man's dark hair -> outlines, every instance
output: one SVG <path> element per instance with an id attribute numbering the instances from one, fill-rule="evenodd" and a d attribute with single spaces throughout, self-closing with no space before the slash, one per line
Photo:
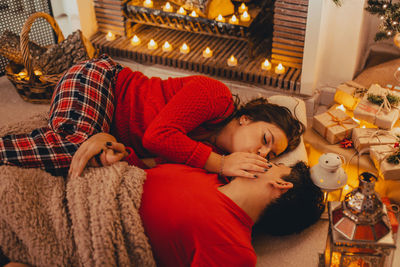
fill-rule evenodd
<path id="1" fill-rule="evenodd" d="M 264 233 L 272 235 L 286 235 L 299 232 L 313 224 L 319 219 L 324 209 L 323 198 L 323 192 L 311 180 L 309 167 L 303 162 L 299 161 L 293 166 L 290 174 L 281 178 L 284 180 L 293 183 L 293 188 L 290 189 L 279 198 L 268 206 L 262 214 L 254 226 L 253 231 L 255 233 Z"/>

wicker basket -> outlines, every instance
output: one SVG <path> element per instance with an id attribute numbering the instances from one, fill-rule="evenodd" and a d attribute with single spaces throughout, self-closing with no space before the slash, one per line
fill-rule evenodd
<path id="1" fill-rule="evenodd" d="M 54 88 L 63 73 L 49 75 L 35 74 L 33 69 L 32 58 L 29 51 L 29 33 L 32 25 L 37 18 L 44 18 L 50 24 L 58 38 L 58 43 L 62 42 L 64 38 L 60 28 L 54 18 L 48 14 L 42 12 L 38 12 L 29 17 L 23 26 L 21 33 L 20 46 L 23 59 L 23 65 L 17 64 L 11 61 L 6 67 L 6 74 L 8 78 L 14 85 L 17 89 L 17 91 L 25 101 L 33 103 L 49 103 L 51 99 Z"/>

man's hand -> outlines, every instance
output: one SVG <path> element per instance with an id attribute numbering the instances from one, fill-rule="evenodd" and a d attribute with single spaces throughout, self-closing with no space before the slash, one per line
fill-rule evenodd
<path id="1" fill-rule="evenodd" d="M 119 161 L 123 159 L 127 154 L 125 147 L 122 143 L 118 143 L 115 138 L 111 135 L 106 133 L 99 133 L 94 135 L 82 144 L 76 152 L 72 159 L 69 171 L 69 176 L 73 177 L 78 176 L 81 174 L 88 163 L 92 166 L 107 166 Z"/>

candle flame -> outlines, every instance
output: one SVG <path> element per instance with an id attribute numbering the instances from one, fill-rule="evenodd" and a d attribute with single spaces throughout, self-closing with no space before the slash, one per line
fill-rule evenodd
<path id="1" fill-rule="evenodd" d="M 169 48 L 170 46 L 170 45 L 167 40 L 164 44 L 164 48 Z"/>
<path id="2" fill-rule="evenodd" d="M 139 42 L 139 37 L 138 39 L 137 35 L 134 35 L 132 39 L 133 42 Z"/>
<path id="3" fill-rule="evenodd" d="M 177 13 L 185 15 L 183 14 L 186 14 L 186 12 L 183 7 L 180 7 Z"/>
<path id="4" fill-rule="evenodd" d="M 282 63 L 279 63 L 277 67 L 279 69 L 277 70 L 282 70 L 283 68 L 283 67 Z"/>
<path id="5" fill-rule="evenodd" d="M 235 55 L 230 55 L 232 56 L 228 59 L 231 61 L 235 61 L 236 60 L 234 56 Z"/>
<path id="6" fill-rule="evenodd" d="M 344 190 L 347 190 L 345 191 L 350 190 L 350 187 L 347 183 L 344 187 Z"/>
<path id="7" fill-rule="evenodd" d="M 183 43 L 182 48 L 182 49 L 186 50 L 188 47 L 186 43 Z"/>
<path id="8" fill-rule="evenodd" d="M 209 47 L 208 46 L 205 50 L 205 51 L 208 55 L 211 51 Z"/>
<path id="9" fill-rule="evenodd" d="M 224 17 L 220 14 L 219 14 L 216 19 L 217 21 L 224 22 L 225 21 Z"/>
<path id="10" fill-rule="evenodd" d="M 193 10 L 190 15 L 190 16 L 195 17 L 197 17 L 198 16 L 196 12 Z"/>
<path id="11" fill-rule="evenodd" d="M 154 40 L 152 38 L 149 42 L 150 45 L 153 46 L 156 44 Z"/>
<path id="12" fill-rule="evenodd" d="M 246 6 L 243 2 L 240 7 L 241 10 L 246 10 L 247 7 Z"/>
<path id="13" fill-rule="evenodd" d="M 242 15 L 243 18 L 245 18 L 249 17 L 249 13 L 248 15 L 247 11 L 244 11 Z"/>
<path id="14" fill-rule="evenodd" d="M 232 15 L 231 20 L 232 22 L 236 22 L 237 20 L 236 16 L 234 15 Z"/>
<path id="15" fill-rule="evenodd" d="M 36 76 L 41 76 L 42 74 L 43 73 L 39 70 L 35 70 L 34 73 Z"/>
<path id="16" fill-rule="evenodd" d="M 342 105 L 336 107 L 336 109 L 339 109 L 345 112 L 346 110 L 344 106 L 343 107 L 343 103 Z"/>
<path id="17" fill-rule="evenodd" d="M 266 59 L 263 64 L 264 64 L 265 68 L 266 67 L 270 66 L 270 61 L 269 63 L 268 59 Z"/>
<path id="18" fill-rule="evenodd" d="M 171 7 L 170 3 L 168 1 L 165 5 L 165 9 L 170 9 Z"/>
<path id="19" fill-rule="evenodd" d="M 151 4 L 152 2 L 152 0 L 145 0 L 146 5 L 147 4 Z"/>

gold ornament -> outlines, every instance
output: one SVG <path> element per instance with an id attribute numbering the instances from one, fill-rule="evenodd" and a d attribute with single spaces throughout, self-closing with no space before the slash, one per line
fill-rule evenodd
<path id="1" fill-rule="evenodd" d="M 400 33 L 397 33 L 394 37 L 394 39 L 393 40 L 395 45 L 400 48 Z"/>

